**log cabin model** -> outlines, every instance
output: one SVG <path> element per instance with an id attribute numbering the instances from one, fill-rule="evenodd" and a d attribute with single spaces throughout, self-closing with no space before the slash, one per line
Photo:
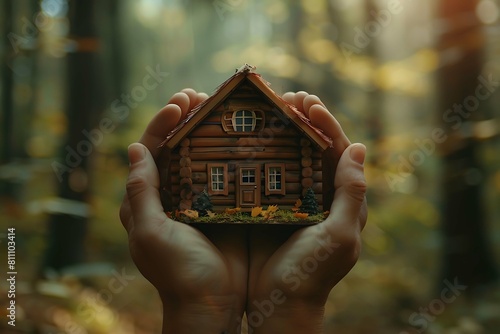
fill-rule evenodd
<path id="1" fill-rule="evenodd" d="M 311 214 L 323 212 L 323 208 L 329 209 L 333 199 L 333 180 L 338 159 L 334 154 L 332 140 L 320 130 L 312 125 L 309 119 L 293 105 L 282 99 L 259 74 L 255 73 L 255 67 L 246 64 L 219 86 L 211 96 L 193 108 L 160 145 L 162 153 L 158 162 L 160 176 L 162 204 L 167 214 L 200 211 L 205 215 L 207 211 L 212 215 L 218 212 L 261 212 L 257 208 L 265 207 L 296 212 L 296 217 L 302 210 Z M 287 221 L 270 219 L 274 223 L 287 223 Z M 312 204 L 313 210 L 306 211 Z"/>

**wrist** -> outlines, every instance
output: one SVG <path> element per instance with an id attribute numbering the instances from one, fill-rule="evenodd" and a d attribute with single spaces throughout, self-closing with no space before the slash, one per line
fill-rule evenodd
<path id="1" fill-rule="evenodd" d="M 171 298 L 162 297 L 163 309 L 163 334 L 216 334 L 237 333 L 243 312 L 242 302 L 235 296 L 207 296 L 194 300 L 182 300 Z"/>
<path id="2" fill-rule="evenodd" d="M 265 334 L 269 333 L 278 334 L 293 334 L 297 333 L 319 334 L 323 333 L 324 306 L 313 305 L 309 303 L 299 302 L 293 302 L 285 300 L 281 306 L 269 300 L 264 301 L 257 301 L 249 302 L 247 309 L 248 334 Z"/>

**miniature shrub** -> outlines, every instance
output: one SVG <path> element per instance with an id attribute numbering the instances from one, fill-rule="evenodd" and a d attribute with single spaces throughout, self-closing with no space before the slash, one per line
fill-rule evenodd
<path id="1" fill-rule="evenodd" d="M 312 188 L 308 188 L 304 197 L 301 205 L 299 208 L 299 212 L 307 213 L 311 215 L 314 215 L 319 213 L 319 206 L 317 201 L 315 197 L 315 194 Z"/>
<path id="2" fill-rule="evenodd" d="M 213 207 L 208 193 L 205 188 L 198 196 L 197 200 L 193 203 L 192 209 L 198 211 L 200 217 L 208 216 L 207 215 L 207 210 L 208 210 L 212 211 Z"/>

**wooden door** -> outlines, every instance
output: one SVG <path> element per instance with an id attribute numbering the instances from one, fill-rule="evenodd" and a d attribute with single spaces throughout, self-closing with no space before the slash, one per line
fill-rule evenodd
<path id="1" fill-rule="evenodd" d="M 236 179 L 237 191 L 236 206 L 243 208 L 251 208 L 256 206 L 260 206 L 261 194 L 261 176 L 260 165 L 240 165 L 237 169 L 237 177 Z"/>

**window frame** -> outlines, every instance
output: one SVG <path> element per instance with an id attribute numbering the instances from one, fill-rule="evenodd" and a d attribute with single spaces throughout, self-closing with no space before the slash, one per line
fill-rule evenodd
<path id="1" fill-rule="evenodd" d="M 227 196 L 228 194 L 228 167 L 226 163 L 207 163 L 207 173 L 208 193 L 211 195 L 223 195 Z M 213 186 L 212 175 L 213 177 L 212 169 L 214 168 L 222 168 L 222 174 L 223 179 L 222 181 L 223 185 L 223 189 L 221 190 L 217 189 L 213 190 Z M 220 181 L 215 182 L 220 184 Z M 216 175 L 220 175 L 221 174 L 216 174 Z"/>
<path id="2" fill-rule="evenodd" d="M 247 109 L 240 109 L 235 111 L 234 111 L 232 115 L 231 120 L 233 128 L 234 131 L 240 133 L 248 133 L 255 132 L 255 130 L 257 123 L 257 116 L 255 112 L 255 111 Z M 242 124 L 237 124 L 237 119 L 241 119 Z M 250 126 L 251 130 L 248 131 L 244 129 L 247 127 Z M 247 124 L 246 120 L 251 120 L 251 124 Z M 241 130 L 237 130 L 238 127 L 241 127 Z M 251 113 L 249 115 L 245 114 L 247 113 Z M 237 114 L 241 113 L 241 115 Z"/>
<path id="3" fill-rule="evenodd" d="M 265 117 L 264 111 L 260 109 L 250 108 L 246 108 L 242 106 L 223 113 L 221 121 L 224 131 L 229 134 L 245 135 L 253 135 L 263 130 L 265 126 Z M 235 126 L 244 126 L 244 123 L 236 125 L 236 113 L 244 111 L 247 111 L 252 113 L 253 117 L 252 127 L 252 131 L 237 131 Z"/>
<path id="4" fill-rule="evenodd" d="M 284 195 L 286 194 L 285 187 L 286 183 L 285 176 L 285 164 L 283 163 L 269 163 L 265 164 L 265 195 Z M 269 173 L 271 168 L 280 168 L 281 170 L 281 189 L 270 189 L 270 178 L 273 174 Z"/>

